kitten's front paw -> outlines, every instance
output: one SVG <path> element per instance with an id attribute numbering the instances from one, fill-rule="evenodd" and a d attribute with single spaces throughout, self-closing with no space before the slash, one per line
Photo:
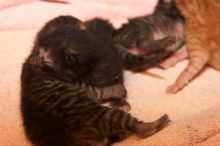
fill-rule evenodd
<path id="1" fill-rule="evenodd" d="M 178 92 L 179 88 L 175 85 L 171 85 L 167 87 L 166 92 L 168 94 L 174 94 Z"/>
<path id="2" fill-rule="evenodd" d="M 127 91 L 123 85 L 119 84 L 115 85 L 111 88 L 111 93 L 112 93 L 111 97 L 122 98 L 126 98 L 127 94 Z"/>

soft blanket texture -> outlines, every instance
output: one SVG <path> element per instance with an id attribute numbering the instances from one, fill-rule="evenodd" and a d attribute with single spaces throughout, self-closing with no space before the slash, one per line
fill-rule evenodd
<path id="1" fill-rule="evenodd" d="M 172 121 L 168 127 L 156 134 L 146 139 L 140 139 L 133 135 L 129 139 L 114 145 L 119 146 L 220 146 L 220 92 L 219 88 L 220 78 L 220 73 L 210 68 L 208 68 L 202 73 L 182 91 L 175 95 L 171 95 L 165 94 L 165 89 L 167 85 L 171 84 L 186 65 L 187 61 L 179 63 L 176 67 L 167 70 L 153 69 L 149 71 L 158 74 L 164 77 L 164 80 L 154 78 L 141 74 L 135 74 L 128 71 L 125 72 L 125 84 L 128 91 L 128 100 L 131 104 L 132 109 L 130 112 L 135 116 L 146 121 L 151 121 L 156 119 L 164 113 L 168 113 Z M 151 12 L 156 1 L 139 0 L 141 2 L 134 0 L 124 0 L 120 1 L 112 0 L 76 0 L 70 5 L 65 5 L 41 2 L 36 2 L 28 3 L 0 11 L 1 29 L 14 29 L 0 32 L 0 89 L 1 96 L 0 101 L 0 146 L 31 146 L 25 137 L 24 133 L 19 109 L 20 91 L 20 80 L 21 66 L 31 49 L 35 35 L 39 28 L 48 19 L 61 14 L 68 9 L 69 13 L 64 13 L 75 15 L 83 19 L 87 19 L 96 16 L 102 16 L 110 19 L 114 22 L 115 26 L 119 26 L 123 20 L 127 17 L 144 14 L 144 12 Z M 29 14 L 25 11 L 31 12 L 30 16 L 24 14 Z M 78 9 L 71 9 L 68 7 L 74 7 Z M 40 12 L 44 12 L 44 16 Z M 36 29 L 29 29 L 33 27 Z M 43 5 L 46 7 L 41 7 Z"/>

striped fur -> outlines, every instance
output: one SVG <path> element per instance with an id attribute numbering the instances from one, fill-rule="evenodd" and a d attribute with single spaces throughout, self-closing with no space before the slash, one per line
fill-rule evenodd
<path id="1" fill-rule="evenodd" d="M 187 66 L 177 79 L 174 85 L 169 86 L 167 90 L 168 93 L 176 93 L 187 85 L 198 73 L 202 71 L 207 64 L 220 71 L 220 29 L 219 25 L 220 21 L 220 0 L 176 0 L 177 6 L 181 11 L 186 19 L 186 25 L 185 29 L 186 33 L 186 43 L 188 51 L 189 57 L 189 62 Z"/>
<path id="2" fill-rule="evenodd" d="M 135 133 L 142 137 L 146 137 L 152 135 L 166 126 L 169 122 L 168 116 L 164 115 L 159 119 L 153 122 L 146 123 L 121 110 L 114 108 L 105 107 L 101 105 L 101 99 L 108 99 L 113 97 L 118 98 L 123 98 L 125 89 L 120 84 L 114 83 L 108 86 L 101 86 L 105 82 L 99 82 L 100 86 L 94 86 L 95 83 L 88 84 L 90 81 L 88 77 L 93 72 L 93 68 L 99 65 L 103 58 L 103 46 L 86 32 L 85 27 L 79 20 L 70 16 L 60 16 L 47 23 L 38 34 L 32 52 L 23 65 L 21 77 L 21 111 L 23 119 L 23 123 L 26 135 L 33 145 L 38 146 L 104 146 L 111 145 L 113 142 L 123 140 L 131 134 Z M 105 79 L 105 76 L 100 76 L 100 80 Z M 104 68 L 109 71 L 109 66 Z"/>
<path id="3" fill-rule="evenodd" d="M 174 1 L 159 0 L 157 5 L 153 14 L 135 18 L 129 19 L 129 23 L 122 25 L 122 27 L 115 32 L 114 36 L 114 42 L 126 48 L 139 48 L 139 54 L 143 55 L 147 57 L 153 55 L 155 56 L 151 62 L 153 66 L 159 65 L 163 61 L 184 45 L 184 32 L 183 28 L 184 22 L 182 15 L 176 7 Z"/>
<path id="4" fill-rule="evenodd" d="M 133 71 L 142 71 L 155 66 L 159 63 L 154 61 L 154 60 L 161 59 L 167 56 L 167 53 L 164 53 L 159 56 L 154 54 L 153 55 L 143 56 L 138 55 L 133 53 L 128 50 L 123 46 L 120 44 L 114 44 L 114 38 L 111 37 L 114 35 L 115 30 L 112 24 L 108 21 L 100 18 L 96 18 L 85 22 L 87 32 L 88 32 L 94 36 L 92 37 L 99 38 L 99 43 L 103 44 L 103 48 L 107 48 L 108 49 L 107 56 L 105 56 L 105 60 L 112 56 L 113 59 L 110 61 L 115 65 L 120 65 L 121 63 L 121 68 L 116 66 L 113 68 L 115 69 L 110 72 L 112 73 L 116 71 L 116 70 L 120 70 L 125 69 Z M 173 43 L 174 40 L 171 38 L 166 38 L 162 40 L 161 40 L 159 45 L 164 45 Z M 105 73 L 108 74 L 110 73 Z"/>

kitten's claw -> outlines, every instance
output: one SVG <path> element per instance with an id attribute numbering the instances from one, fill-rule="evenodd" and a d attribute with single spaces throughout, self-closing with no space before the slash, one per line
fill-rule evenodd
<path id="1" fill-rule="evenodd" d="M 167 87 L 166 92 L 168 94 L 174 94 L 178 92 L 179 88 L 175 85 L 171 85 Z"/>

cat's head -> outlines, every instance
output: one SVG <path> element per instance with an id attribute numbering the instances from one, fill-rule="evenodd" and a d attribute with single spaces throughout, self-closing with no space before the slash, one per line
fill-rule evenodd
<path id="1" fill-rule="evenodd" d="M 164 15 L 168 16 L 173 19 L 175 20 L 179 19 L 183 20 L 183 17 L 179 9 L 177 8 L 175 0 L 158 0 L 158 2 L 155 8 L 155 12 L 153 13 L 160 15 Z"/>
<path id="2" fill-rule="evenodd" d="M 52 32 L 51 30 L 49 35 L 38 35 L 33 51 L 29 58 L 29 64 L 34 67 L 40 68 L 42 71 L 47 72 L 60 78 L 69 80 L 75 78 L 77 78 L 78 74 L 85 74 L 89 72 L 96 64 L 101 55 L 96 49 L 100 49 L 96 45 L 92 39 L 92 37 L 88 35 L 84 29 L 76 27 L 66 27 L 66 24 L 58 28 L 54 26 L 52 26 L 56 28 Z"/>

